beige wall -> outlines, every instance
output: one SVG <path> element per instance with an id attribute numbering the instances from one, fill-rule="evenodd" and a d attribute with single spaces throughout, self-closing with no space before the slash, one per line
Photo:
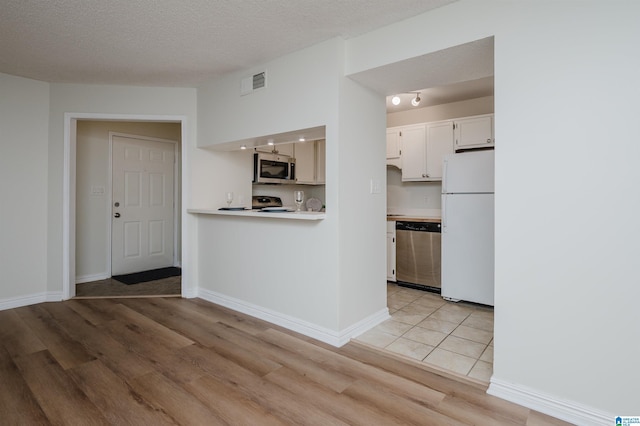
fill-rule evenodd
<path id="1" fill-rule="evenodd" d="M 110 266 L 108 262 L 109 236 L 110 207 L 108 203 L 109 198 L 107 193 L 99 195 L 91 193 L 91 187 L 101 187 L 107 191 L 110 186 L 108 181 L 109 173 L 109 132 L 115 132 L 176 141 L 181 142 L 181 127 L 179 123 L 99 121 L 89 121 L 79 120 L 77 124 L 76 165 L 76 282 L 84 282 L 107 278 L 110 274 Z M 176 199 L 180 202 L 180 192 Z M 181 256 L 178 251 L 178 261 Z M 178 180 L 181 172 L 178 171 Z"/>
<path id="2" fill-rule="evenodd" d="M 392 113 L 387 114 L 387 127 L 391 127 L 407 125 L 411 124 L 444 120 L 482 114 L 494 113 L 494 96 L 487 96 L 468 100 L 427 107 Z"/>

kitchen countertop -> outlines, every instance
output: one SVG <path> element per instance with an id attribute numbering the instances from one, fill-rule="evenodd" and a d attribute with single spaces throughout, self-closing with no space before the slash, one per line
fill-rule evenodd
<path id="1" fill-rule="evenodd" d="M 441 223 L 441 218 L 437 217 L 421 217 L 405 215 L 387 215 L 387 221 L 401 221 L 420 222 Z"/>
<path id="2" fill-rule="evenodd" d="M 288 219 L 295 220 L 321 220 L 326 218 L 326 212 L 311 212 L 305 211 L 295 212 L 263 212 L 256 210 L 247 210 L 233 211 L 213 209 L 187 209 L 187 213 L 198 214 L 203 214 L 225 216 L 259 217 L 260 218 Z"/>

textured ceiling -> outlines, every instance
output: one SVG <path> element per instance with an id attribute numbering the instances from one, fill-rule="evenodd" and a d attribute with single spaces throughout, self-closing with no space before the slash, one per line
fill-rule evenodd
<path id="1" fill-rule="evenodd" d="M 456 0 L 0 0 L 0 72 L 50 82 L 192 87 L 202 82 L 233 71 L 244 69 L 337 36 L 347 39 L 450 3 Z"/>

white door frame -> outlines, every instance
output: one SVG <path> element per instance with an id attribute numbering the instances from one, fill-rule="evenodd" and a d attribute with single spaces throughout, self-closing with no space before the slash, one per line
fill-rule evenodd
<path id="1" fill-rule="evenodd" d="M 122 137 L 147 141 L 156 142 L 170 143 L 174 144 L 174 155 L 176 159 L 174 162 L 174 204 L 173 213 L 174 217 L 173 224 L 174 241 L 173 252 L 173 266 L 180 267 L 177 256 L 179 240 L 178 239 L 179 216 L 178 197 L 179 192 L 178 181 L 182 180 L 178 173 L 179 169 L 177 159 L 179 159 L 178 141 L 138 135 L 109 131 L 109 157 L 107 187 L 107 191 L 108 211 L 110 220 L 107 223 L 107 267 L 111 276 L 112 272 L 112 222 L 113 196 L 113 186 L 112 182 L 113 176 L 113 137 Z"/>
<path id="2" fill-rule="evenodd" d="M 187 226 L 184 214 L 188 190 L 185 173 L 187 160 L 188 128 L 186 116 L 178 115 L 107 114 L 92 113 L 64 113 L 64 147 L 63 170 L 62 253 L 62 299 L 66 300 L 75 297 L 75 269 L 76 249 L 75 245 L 76 223 L 75 213 L 76 209 L 76 126 L 77 120 L 114 121 L 169 122 L 181 123 L 181 141 L 180 156 L 182 163 L 180 180 L 181 184 L 182 236 L 183 242 L 187 234 Z M 182 288 L 182 296 L 187 297 L 193 293 L 188 280 L 188 271 L 183 271 Z M 181 265 L 188 264 L 189 252 L 186 248 L 186 243 L 181 243 Z"/>

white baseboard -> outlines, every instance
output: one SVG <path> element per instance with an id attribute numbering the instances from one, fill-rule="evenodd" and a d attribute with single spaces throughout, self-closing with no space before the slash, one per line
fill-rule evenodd
<path id="1" fill-rule="evenodd" d="M 76 284 L 81 284 L 83 283 L 96 281 L 103 280 L 110 278 L 111 276 L 109 273 L 105 272 L 104 273 L 88 275 L 78 276 L 77 275 L 75 280 Z"/>
<path id="2" fill-rule="evenodd" d="M 237 299 L 208 290 L 199 288 L 197 296 L 203 299 L 251 316 L 261 319 L 304 335 L 334 346 L 339 347 L 349 342 L 350 339 L 364 332 L 390 317 L 386 307 L 378 312 L 341 331 L 336 331 L 322 327 L 312 323 L 274 311 Z"/>
<path id="3" fill-rule="evenodd" d="M 0 300 L 0 310 L 5 310 L 47 302 L 55 302 L 62 301 L 62 292 L 44 292 L 35 294 Z"/>
<path id="4" fill-rule="evenodd" d="M 577 425 L 584 426 L 590 426 L 611 425 L 615 424 L 615 416 L 611 414 L 594 409 L 572 401 L 562 400 L 556 397 L 527 387 L 504 381 L 491 377 L 490 384 L 487 393 L 506 400 L 534 410 Z"/>

